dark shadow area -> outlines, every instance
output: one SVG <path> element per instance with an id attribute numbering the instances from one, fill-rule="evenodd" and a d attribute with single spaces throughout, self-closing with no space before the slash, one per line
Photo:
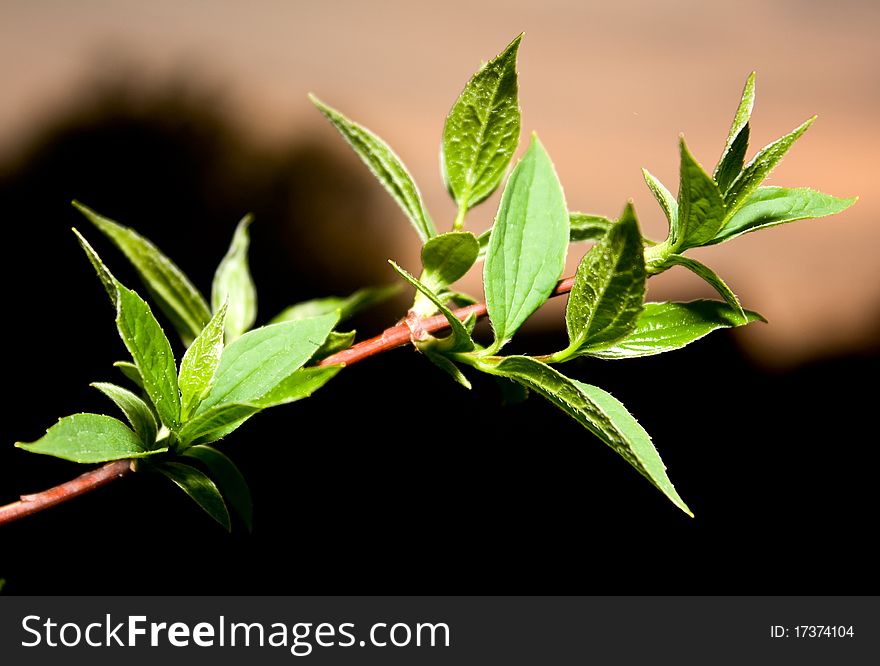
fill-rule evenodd
<path id="1" fill-rule="evenodd" d="M 570 368 L 575 377 L 605 387 L 626 403 L 652 435 L 680 492 L 697 514 L 689 520 L 610 450 L 539 398 L 504 408 L 492 380 L 476 377 L 470 394 L 406 348 L 348 369 L 311 400 L 262 414 L 220 446 L 240 465 L 252 487 L 257 511 L 253 536 L 240 526 L 229 536 L 164 480 L 135 476 L 53 510 L 0 529 L 0 573 L 9 594 L 401 593 L 876 593 L 875 390 L 868 387 L 880 368 L 877 348 L 819 362 L 779 375 L 754 366 L 726 334 L 717 334 L 680 352 L 640 361 L 584 361 Z M 73 197 L 145 234 L 175 258 L 205 292 L 240 215 L 256 212 L 251 261 L 263 320 L 291 302 L 390 280 L 381 237 L 389 233 L 381 191 L 365 171 L 350 172 L 323 146 L 297 142 L 270 148 L 255 146 L 222 111 L 222 102 L 180 86 L 149 92 L 114 83 L 88 93 L 91 102 L 57 119 L 22 154 L 0 167 L 0 207 L 4 220 L 4 415 L 0 447 L 0 503 L 80 474 L 80 466 L 14 450 L 13 441 L 37 439 L 58 417 L 75 412 L 114 410 L 88 383 L 97 380 L 120 381 L 110 363 L 125 357 L 104 294 L 68 228 L 83 229 L 124 283 L 139 285 L 124 261 L 68 204 Z M 370 335 L 400 315 L 401 301 L 357 321 L 360 332 Z M 521 349 L 549 351 L 558 340 L 536 337 L 517 341 Z"/>

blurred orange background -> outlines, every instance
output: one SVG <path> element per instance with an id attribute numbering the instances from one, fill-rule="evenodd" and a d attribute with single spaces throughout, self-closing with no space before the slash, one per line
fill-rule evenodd
<path id="1" fill-rule="evenodd" d="M 14 158 L 52 117 L 87 97 L 92 82 L 120 71 L 136 72 L 145 85 L 184 78 L 210 90 L 260 145 L 319 138 L 354 170 L 363 168 L 305 98 L 309 90 L 381 135 L 402 157 L 417 180 L 438 227 L 450 227 L 454 211 L 439 179 L 437 151 L 445 114 L 470 75 L 521 31 L 526 31 L 519 64 L 523 133 L 537 130 L 554 159 L 572 209 L 616 215 L 628 197 L 634 199 L 646 236 L 663 237 L 665 220 L 642 182 L 640 168 L 645 165 L 674 191 L 677 184 L 677 136 L 683 131 L 694 154 L 709 169 L 717 160 L 746 75 L 757 69 L 757 99 L 752 128 L 752 150 L 793 129 L 813 113 L 820 118 L 769 179 L 772 184 L 812 187 L 839 196 L 860 195 L 860 203 L 837 218 L 796 223 L 694 253 L 723 276 L 748 307 L 764 313 L 772 324 L 737 331 L 740 342 L 763 362 L 783 366 L 876 344 L 880 323 L 880 235 L 877 167 L 880 97 L 876 69 L 880 54 L 880 3 L 843 0 L 721 2 L 622 0 L 611 2 L 421 2 L 118 1 L 34 2 L 7 0 L 0 4 L 0 166 Z M 367 244 L 377 257 L 350 260 L 371 263 L 380 280 L 390 281 L 383 259 L 393 256 L 412 269 L 419 262 L 416 238 L 393 203 L 377 199 L 385 236 Z M 695 276 L 676 270 L 652 281 L 652 298 L 682 300 L 712 294 Z M 487 227 L 497 205 L 497 195 L 470 215 L 475 231 Z M 531 327 L 557 326 L 563 303 L 556 302 Z M 464 288 L 480 291 L 477 274 Z"/>

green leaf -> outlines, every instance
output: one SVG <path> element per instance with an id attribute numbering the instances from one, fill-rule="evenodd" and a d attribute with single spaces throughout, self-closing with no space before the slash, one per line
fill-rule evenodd
<path id="1" fill-rule="evenodd" d="M 203 297 L 181 270 L 151 242 L 134 231 L 94 212 L 94 211 L 74 200 L 73 205 L 117 246 L 135 267 L 149 292 L 161 309 L 169 318 L 186 345 L 195 338 L 210 319 L 211 313 Z"/>
<path id="2" fill-rule="evenodd" d="M 470 382 L 460 369 L 452 361 L 442 354 L 435 353 L 427 349 L 424 352 L 426 357 L 436 366 L 448 374 L 458 383 L 469 390 L 473 387 Z"/>
<path id="3" fill-rule="evenodd" d="M 503 193 L 495 224 L 491 235 L 484 268 L 484 284 L 488 312 L 497 339 L 488 353 L 494 353 L 511 338 L 526 319 L 547 300 L 563 270 L 569 237 L 569 217 L 562 188 L 549 156 L 534 134 L 530 147 L 513 170 Z"/>
<path id="4" fill-rule="evenodd" d="M 96 252 L 75 227 L 72 230 L 76 236 L 78 241 L 97 274 L 114 308 L 116 307 L 117 298 L 116 283 L 115 279 Z"/>
<path id="5" fill-rule="evenodd" d="M 117 281 L 118 300 L 116 321 L 120 336 L 131 354 L 143 380 L 145 390 L 152 402 L 162 422 L 171 430 L 176 430 L 180 423 L 180 399 L 175 360 L 169 341 L 146 303 L 135 293 L 129 290 Z"/>
<path id="6" fill-rule="evenodd" d="M 350 120 L 336 110 L 328 106 L 311 94 L 310 99 L 350 145 L 369 169 L 385 188 L 407 216 L 423 242 L 436 235 L 436 230 L 424 206 L 418 189 L 410 174 L 399 158 L 383 140 L 364 127 Z"/>
<path id="7" fill-rule="evenodd" d="M 642 169 L 643 177 L 648 187 L 660 205 L 669 223 L 670 231 L 678 228 L 678 203 L 667 188 L 654 176 L 646 169 Z"/>
<path id="8" fill-rule="evenodd" d="M 465 211 L 484 200 L 497 188 L 504 176 L 519 141 L 521 116 L 518 101 L 516 58 L 522 35 L 518 35 L 496 58 L 484 65 L 470 80 L 450 111 L 445 123 L 441 148 L 441 163 L 443 179 L 450 193 L 458 205 L 460 211 Z"/>
<path id="9" fill-rule="evenodd" d="M 216 370 L 219 364 L 224 345 L 224 330 L 228 307 L 224 302 L 217 310 L 212 318 L 183 356 L 180 367 L 179 382 L 181 397 L 181 420 L 185 422 L 195 410 L 211 387 Z"/>
<path id="10" fill-rule="evenodd" d="M 724 196 L 724 200 L 728 210 L 728 217 L 732 216 L 751 196 L 795 142 L 809 127 L 815 121 L 815 115 L 790 133 L 765 147 L 745 166 L 740 174 L 731 184 Z"/>
<path id="11" fill-rule="evenodd" d="M 273 324 L 250 331 L 226 347 L 223 352 L 216 372 L 213 386 L 200 405 L 196 413 L 202 413 L 217 405 L 225 403 L 253 402 L 263 397 L 304 364 L 324 342 L 338 318 L 335 312 L 324 316 Z"/>
<path id="12" fill-rule="evenodd" d="M 96 463 L 124 459 L 144 457 L 167 451 L 165 448 L 149 450 L 134 432 L 117 419 L 103 415 L 83 413 L 62 418 L 48 430 L 42 438 L 32 443 L 17 442 L 15 446 L 33 453 L 49 455 L 79 463 Z"/>
<path id="13" fill-rule="evenodd" d="M 689 515 L 693 515 L 676 491 L 666 474 L 665 467 L 648 434 L 619 401 L 602 389 L 569 379 L 552 368 L 532 358 L 520 356 L 510 356 L 494 366 L 487 364 L 481 366 L 485 371 L 510 378 L 537 392 L 569 415 L 604 442 L 634 467 L 671 500 L 676 506 Z"/>
<path id="14" fill-rule="evenodd" d="M 230 344 L 253 326 L 257 315 L 257 295 L 248 264 L 249 233 L 248 228 L 253 219 L 251 215 L 247 215 L 239 222 L 228 250 L 218 267 L 214 277 L 212 289 L 212 308 L 215 313 L 226 303 L 228 307 L 225 324 L 226 340 Z"/>
<path id="15" fill-rule="evenodd" d="M 724 201 L 718 187 L 692 156 L 682 138 L 680 142 L 681 161 L 677 224 L 671 226 L 669 245 L 674 253 L 702 245 L 711 240 L 724 223 L 726 211 Z"/>
<path id="16" fill-rule="evenodd" d="M 743 234 L 803 219 L 824 217 L 841 212 L 855 203 L 858 198 L 839 198 L 806 188 L 789 189 L 780 187 L 760 187 L 749 197 L 708 244 L 725 242 Z"/>
<path id="17" fill-rule="evenodd" d="M 570 220 L 570 234 L 569 238 L 570 242 L 574 242 L 596 240 L 600 239 L 614 226 L 615 222 L 607 217 L 576 212 L 570 212 L 569 216 Z"/>
<path id="18" fill-rule="evenodd" d="M 227 507 L 219 490 L 213 481 L 198 469 L 189 465 L 177 462 L 166 462 L 152 466 L 152 468 L 164 475 L 180 488 L 206 512 L 227 530 L 231 532 L 231 523 Z"/>
<path id="19" fill-rule="evenodd" d="M 725 303 L 712 300 L 698 300 L 685 303 L 672 302 L 646 303 L 633 332 L 626 338 L 607 348 L 589 352 L 590 355 L 605 359 L 618 359 L 650 356 L 679 349 L 719 329 L 739 326 L 756 321 L 765 321 L 761 315 L 745 310 L 747 321 L 741 319 L 738 310 Z"/>
<path id="20" fill-rule="evenodd" d="M 344 332 L 331 331 L 323 344 L 310 359 L 311 362 L 316 362 L 332 355 L 350 348 L 354 342 L 356 335 L 356 330 Z"/>
<path id="21" fill-rule="evenodd" d="M 425 285 L 432 290 L 436 291 L 454 283 L 466 274 L 476 261 L 479 250 L 479 244 L 475 236 L 469 232 L 450 232 L 432 238 L 423 246 L 421 255 L 424 272 L 422 279 Z"/>
<path id="22" fill-rule="evenodd" d="M 118 361 L 113 363 L 114 367 L 118 368 L 123 375 L 138 387 L 143 390 L 143 380 L 137 367 L 135 364 L 125 361 Z"/>
<path id="23" fill-rule="evenodd" d="M 124 414 L 142 443 L 143 447 L 148 450 L 155 444 L 158 431 L 158 427 L 151 408 L 139 397 L 128 390 L 110 383 L 97 382 L 90 385 L 99 390 L 114 402 Z"/>
<path id="24" fill-rule="evenodd" d="M 279 382 L 262 397 L 248 402 L 240 402 L 224 403 L 199 412 L 181 428 L 179 435 L 182 449 L 191 444 L 204 444 L 219 440 L 234 431 L 250 417 L 264 409 L 291 403 L 310 396 L 336 375 L 342 368 L 341 364 L 317 367 L 301 368 Z"/>
<path id="25" fill-rule="evenodd" d="M 446 318 L 450 325 L 452 335 L 443 346 L 444 351 L 455 351 L 466 352 L 474 349 L 474 343 L 464 323 L 456 317 L 448 307 L 431 290 L 405 270 L 392 261 L 388 261 L 395 271 L 428 299 Z"/>
<path id="26" fill-rule="evenodd" d="M 399 293 L 400 289 L 399 285 L 390 285 L 362 288 L 346 297 L 327 297 L 309 300 L 294 305 L 287 308 L 271 320 L 271 324 L 308 318 L 339 312 L 339 321 L 341 322 L 368 308 L 384 301 Z"/>
<path id="27" fill-rule="evenodd" d="M 732 291 L 714 271 L 696 260 L 679 255 L 670 255 L 667 259 L 668 264 L 679 265 L 691 271 L 700 277 L 713 287 L 733 310 L 737 312 L 741 320 L 745 320 L 746 316 L 744 311 L 738 298 Z"/>
<path id="28" fill-rule="evenodd" d="M 212 447 L 204 445 L 198 445 L 187 450 L 183 455 L 198 460 L 207 468 L 209 476 L 215 483 L 226 501 L 245 523 L 249 531 L 252 530 L 253 504 L 249 488 L 242 474 L 235 464 L 224 454 Z"/>
<path id="29" fill-rule="evenodd" d="M 619 221 L 585 256 L 578 268 L 567 305 L 566 320 L 570 344 L 560 358 L 569 358 L 585 348 L 606 346 L 624 337 L 632 331 L 644 300 L 646 275 L 642 239 L 632 205 L 628 203 Z"/>
<path id="30" fill-rule="evenodd" d="M 715 169 L 713 177 L 722 193 L 726 191 L 731 183 L 742 170 L 745 154 L 748 146 L 749 134 L 749 122 L 754 105 L 755 93 L 755 72 L 752 72 L 747 79 L 742 93 L 741 100 L 731 125 L 722 155 Z"/>

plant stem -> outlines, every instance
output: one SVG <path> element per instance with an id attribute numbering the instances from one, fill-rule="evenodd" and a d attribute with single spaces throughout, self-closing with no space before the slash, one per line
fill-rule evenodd
<path id="1" fill-rule="evenodd" d="M 120 460 L 105 464 L 101 467 L 89 471 L 71 480 L 49 489 L 32 495 L 22 495 L 19 501 L 0 507 L 0 525 L 8 523 L 62 503 L 103 486 L 118 478 L 125 476 L 132 471 L 130 460 Z"/>
<path id="2" fill-rule="evenodd" d="M 5 524 L 49 508 L 101 487 L 132 472 L 131 460 L 121 460 L 109 463 L 85 473 L 65 483 L 35 494 L 21 496 L 19 501 L 0 507 L 0 525 Z M 403 322 L 387 329 L 383 333 L 323 359 L 318 365 L 323 366 L 340 364 L 351 365 L 372 356 L 411 343 L 412 330 L 407 323 Z M 449 328 L 449 323 L 442 314 L 420 320 L 420 330 L 431 333 Z M 453 310 L 453 314 L 463 321 L 472 314 L 482 318 L 488 311 L 484 302 Z M 560 280 L 553 291 L 552 296 L 565 294 L 571 290 L 574 280 L 573 276 Z"/>

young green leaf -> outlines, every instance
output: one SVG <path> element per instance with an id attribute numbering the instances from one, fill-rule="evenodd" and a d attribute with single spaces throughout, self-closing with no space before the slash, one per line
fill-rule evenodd
<path id="1" fill-rule="evenodd" d="M 189 448 L 183 455 L 197 460 L 207 468 L 209 477 L 213 480 L 226 501 L 244 522 L 249 531 L 252 530 L 253 504 L 249 488 L 242 474 L 235 464 L 225 455 L 213 447 L 201 445 Z"/>
<path id="2" fill-rule="evenodd" d="M 458 205 L 460 220 L 467 210 L 487 198 L 500 184 L 519 141 L 521 119 L 518 98 L 516 59 L 522 35 L 519 35 L 495 58 L 483 66 L 468 82 L 446 119 L 441 147 L 441 163 L 443 179 L 450 193 Z"/>
<path id="3" fill-rule="evenodd" d="M 139 388 L 143 390 L 143 380 L 137 367 L 135 364 L 125 361 L 118 361 L 113 363 L 114 367 L 118 368 L 122 374 Z"/>
<path id="4" fill-rule="evenodd" d="M 815 115 L 790 133 L 765 147 L 745 166 L 737 178 L 731 184 L 724 196 L 724 200 L 728 211 L 728 217 L 732 216 L 751 196 L 795 142 L 810 126 L 815 121 Z"/>
<path id="5" fill-rule="evenodd" d="M 546 365 L 532 358 L 512 355 L 496 365 L 485 364 L 480 366 L 485 371 L 512 379 L 535 391 L 568 414 L 583 426 L 598 437 L 634 467 L 671 500 L 676 506 L 689 515 L 693 515 L 676 491 L 665 472 L 665 467 L 648 434 L 619 401 L 603 390 L 568 378 Z"/>
<path id="6" fill-rule="evenodd" d="M 460 369 L 448 358 L 441 354 L 430 351 L 430 348 L 426 348 L 424 351 L 425 356 L 436 366 L 448 374 L 458 383 L 469 390 L 473 387 L 470 382 Z"/>
<path id="7" fill-rule="evenodd" d="M 745 154 L 748 148 L 749 132 L 749 122 L 754 105 L 755 95 L 755 72 L 752 72 L 747 79 L 743 91 L 740 102 L 730 128 L 724 150 L 713 174 L 714 179 L 722 193 L 727 191 L 730 184 L 742 170 Z"/>
<path id="8" fill-rule="evenodd" d="M 97 274 L 114 308 L 116 307 L 117 300 L 116 281 L 114 277 L 100 258 L 97 253 L 75 227 L 72 230 L 76 236 L 79 243 Z"/>
<path id="9" fill-rule="evenodd" d="M 158 427 L 151 408 L 139 397 L 128 390 L 110 383 L 97 382 L 91 384 L 114 402 L 124 414 L 138 437 L 141 441 L 145 449 L 150 450 L 156 442 Z"/>
<path id="10" fill-rule="evenodd" d="M 669 190 L 654 176 L 646 169 L 642 168 L 642 173 L 647 186 L 661 207 L 669 223 L 670 232 L 674 229 L 678 230 L 678 203 Z"/>
<path id="11" fill-rule="evenodd" d="M 322 359 L 342 351 L 351 347 L 354 342 L 356 335 L 356 330 L 343 332 L 331 331 L 325 341 L 321 346 L 313 355 L 309 361 L 316 362 Z"/>
<path id="12" fill-rule="evenodd" d="M 585 348 L 606 346 L 624 337 L 632 331 L 644 300 L 646 274 L 642 238 L 632 205 L 628 203 L 619 221 L 585 256 L 578 268 L 569 298 L 566 313 L 566 321 L 570 343 L 569 348 L 554 361 L 569 358 Z"/>
<path id="13" fill-rule="evenodd" d="M 234 233 L 229 249 L 216 270 L 212 287 L 212 308 L 215 313 L 226 303 L 228 307 L 225 324 L 226 340 L 229 344 L 252 327 L 257 317 L 257 295 L 248 264 L 249 233 L 248 228 L 252 221 L 252 215 L 247 215 L 239 223 Z"/>
<path id="14" fill-rule="evenodd" d="M 400 159 L 383 140 L 364 127 L 352 121 L 336 110 L 328 106 L 311 94 L 310 100 L 340 133 L 398 204 L 410 221 L 423 242 L 436 235 L 436 230 L 423 204 L 420 193 L 410 174 Z"/>
<path id="15" fill-rule="evenodd" d="M 177 462 L 164 462 L 150 467 L 165 476 L 180 488 L 206 512 L 227 530 L 231 532 L 231 523 L 227 507 L 219 490 L 213 481 L 198 469 L 189 465 Z"/>
<path id="16" fill-rule="evenodd" d="M 390 298 L 400 292 L 400 285 L 394 284 L 390 285 L 362 288 L 346 297 L 327 297 L 309 300 L 294 305 L 287 308 L 271 320 L 270 324 L 303 319 L 339 312 L 339 322 L 344 321 L 358 313 Z"/>
<path id="17" fill-rule="evenodd" d="M 671 226 L 669 245 L 673 252 L 679 252 L 692 247 L 697 247 L 704 244 L 713 238 L 724 222 L 726 213 L 724 201 L 718 187 L 692 156 L 682 138 L 680 142 L 680 150 L 681 158 L 677 224 Z"/>
<path id="18" fill-rule="evenodd" d="M 213 379 L 220 360 L 224 345 L 224 330 L 228 306 L 223 302 L 210 321 L 187 350 L 180 364 L 179 383 L 181 398 L 181 420 L 185 422 L 195 410 L 212 385 Z"/>
<path id="19" fill-rule="evenodd" d="M 96 213 L 75 200 L 72 204 L 121 250 L 137 270 L 144 284 L 163 312 L 167 315 L 185 343 L 189 344 L 199 333 L 212 315 L 204 298 L 180 269 L 150 241 L 132 230 Z"/>
<path id="20" fill-rule="evenodd" d="M 534 134 L 530 147 L 514 169 L 503 192 L 496 220 L 490 239 L 484 269 L 484 284 L 488 313 L 497 338 L 488 353 L 494 353 L 509 340 L 526 319 L 547 300 L 563 270 L 569 238 L 569 217 L 562 189 L 550 158 Z"/>
<path id="21" fill-rule="evenodd" d="M 615 222 L 607 217 L 576 212 L 570 212 L 569 216 L 570 222 L 570 234 L 569 238 L 570 242 L 589 241 L 599 240 L 614 226 Z"/>
<path id="22" fill-rule="evenodd" d="M 699 300 L 685 303 L 670 302 L 656 303 L 646 303 L 633 332 L 626 338 L 607 348 L 590 351 L 589 355 L 606 359 L 618 359 L 650 356 L 679 349 L 719 329 L 739 326 L 756 321 L 766 321 L 757 313 L 745 310 L 746 320 L 741 318 L 738 310 L 725 303 L 712 300 Z"/>
<path id="23" fill-rule="evenodd" d="M 448 343 L 444 347 L 444 351 L 454 351 L 467 352 L 474 349 L 474 343 L 464 323 L 455 316 L 436 294 L 405 270 L 392 261 L 388 261 L 394 270 L 429 300 L 446 318 L 450 326 L 452 333 Z"/>
<path id="24" fill-rule="evenodd" d="M 273 324 L 250 331 L 226 347 L 223 352 L 216 372 L 213 386 L 198 408 L 196 414 L 202 413 L 215 406 L 226 403 L 252 402 L 260 399 L 304 364 L 324 342 L 338 318 L 335 312 L 324 316 Z"/>
<path id="25" fill-rule="evenodd" d="M 711 269 L 703 264 L 693 259 L 679 255 L 671 255 L 667 258 L 667 262 L 674 265 L 679 265 L 691 271 L 703 279 L 717 291 L 731 308 L 737 313 L 741 320 L 745 323 L 746 317 L 745 313 L 738 298 L 720 277 Z"/>
<path id="26" fill-rule="evenodd" d="M 430 239 L 423 247 L 421 253 L 422 263 L 424 271 L 422 280 L 429 289 L 436 291 L 454 283 L 466 274 L 476 261 L 479 250 L 479 245 L 475 236 L 469 232 L 449 232 Z"/>
<path id="27" fill-rule="evenodd" d="M 135 293 L 117 282 L 118 301 L 116 322 L 121 338 L 130 352 L 143 380 L 144 388 L 151 400 L 163 424 L 172 430 L 176 430 L 180 423 L 180 399 L 175 360 L 169 341 L 146 303 Z"/>
<path id="28" fill-rule="evenodd" d="M 857 198 L 839 198 L 806 188 L 789 189 L 780 187 L 759 187 L 753 193 L 729 219 L 709 244 L 725 242 L 743 234 L 803 219 L 824 217 L 842 212 L 856 202 Z"/>
<path id="29" fill-rule="evenodd" d="M 62 418 L 48 430 L 42 438 L 32 443 L 17 442 L 15 446 L 33 453 L 48 455 L 79 463 L 96 463 L 124 459 L 146 457 L 167 451 L 166 448 L 150 450 L 134 432 L 117 419 L 103 415 L 83 413 Z"/>
<path id="30" fill-rule="evenodd" d="M 250 417 L 264 409 L 290 403 L 310 396 L 336 375 L 343 366 L 337 365 L 303 368 L 296 371 L 276 384 L 263 396 L 248 402 L 236 402 L 224 403 L 198 412 L 191 420 L 184 424 L 179 433 L 180 447 L 185 449 L 188 445 L 209 443 L 219 440 L 234 431 Z"/>

